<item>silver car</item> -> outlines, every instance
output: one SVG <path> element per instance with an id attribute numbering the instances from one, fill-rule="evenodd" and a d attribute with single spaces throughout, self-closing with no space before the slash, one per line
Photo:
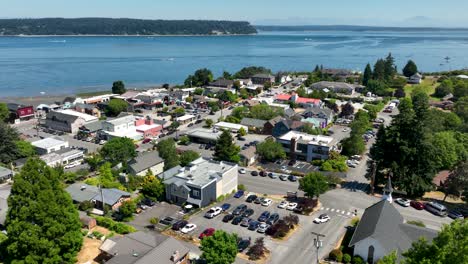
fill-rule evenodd
<path id="1" fill-rule="evenodd" d="M 266 231 L 266 230 L 271 226 L 265 223 L 261 223 L 258 228 L 257 231 L 259 233 L 265 233 Z"/>

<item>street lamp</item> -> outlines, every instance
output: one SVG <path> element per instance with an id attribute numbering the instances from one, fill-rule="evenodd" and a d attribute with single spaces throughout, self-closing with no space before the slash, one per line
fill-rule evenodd
<path id="1" fill-rule="evenodd" d="M 319 264 L 319 250 L 322 246 L 323 248 L 323 240 L 320 239 L 320 237 L 325 237 L 325 235 L 319 233 L 311 232 L 314 235 L 316 235 L 316 238 L 314 238 L 314 245 L 316 248 L 316 263 Z"/>

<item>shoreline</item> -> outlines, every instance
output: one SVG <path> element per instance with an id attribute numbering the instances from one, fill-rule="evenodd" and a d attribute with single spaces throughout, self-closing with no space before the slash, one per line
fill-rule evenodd
<path id="1" fill-rule="evenodd" d="M 249 34 L 173 34 L 163 35 L 159 34 L 145 35 L 141 35 L 137 34 L 133 35 L 124 34 L 126 35 L 112 34 L 80 34 L 60 35 L 24 35 L 20 34 L 16 35 L 0 35 L 0 37 L 11 37 L 26 38 L 57 37 L 219 37 L 242 36 L 254 36 L 259 34 L 257 33 L 253 33 Z"/>

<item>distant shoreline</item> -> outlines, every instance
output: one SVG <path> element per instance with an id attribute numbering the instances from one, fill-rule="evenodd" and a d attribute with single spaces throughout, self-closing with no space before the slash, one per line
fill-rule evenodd
<path id="1" fill-rule="evenodd" d="M 26 38 L 55 37 L 205 37 L 209 36 L 218 37 L 241 36 L 248 36 L 257 35 L 257 33 L 252 33 L 250 34 L 192 34 L 184 34 L 156 35 L 124 35 L 102 34 L 84 34 L 62 35 L 20 35 L 22 34 L 16 35 L 0 35 L 0 37 L 17 37 L 21 38 L 22 37 Z"/>

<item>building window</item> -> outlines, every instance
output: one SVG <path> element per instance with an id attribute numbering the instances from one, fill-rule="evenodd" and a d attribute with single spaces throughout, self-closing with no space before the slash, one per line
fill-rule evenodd
<path id="1" fill-rule="evenodd" d="M 374 247 L 371 245 L 370 247 L 369 245 L 368 252 L 367 262 L 372 264 L 373 262 L 374 264 L 373 258 L 374 260 Z"/>
<path id="2" fill-rule="evenodd" d="M 197 197 L 201 196 L 200 195 L 200 192 L 197 190 L 193 190 L 193 195 Z"/>

